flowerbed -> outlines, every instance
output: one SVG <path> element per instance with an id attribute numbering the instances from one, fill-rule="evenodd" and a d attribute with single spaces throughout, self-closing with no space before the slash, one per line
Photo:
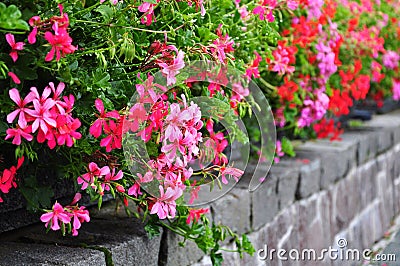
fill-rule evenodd
<path id="1" fill-rule="evenodd" d="M 30 208 L 43 211 L 41 218 L 47 228 L 77 235 L 82 223 L 91 221 L 88 209 L 77 204 L 82 196 L 78 192 L 69 205 L 63 206 L 56 201 L 51 207 L 52 190 L 38 182 L 38 174 L 51 164 L 58 174 L 55 178 L 71 178 L 76 182 L 76 191 L 85 191 L 100 209 L 105 193 L 120 199 L 126 207 L 133 202 L 139 208 L 133 214 L 142 218 L 150 235 L 156 235 L 163 226 L 193 241 L 219 265 L 223 259 L 218 244 L 228 236 L 234 239 L 239 253 L 253 253 L 254 249 L 245 235 L 239 236 L 225 226 L 211 223 L 206 216 L 208 209 L 194 207 L 200 189 L 206 184 L 215 190 L 234 185 L 245 170 L 228 160 L 227 149 L 234 141 L 251 146 L 251 154 L 268 165 L 285 155 L 294 155 L 289 138 L 319 138 L 338 140 L 343 129 L 334 117 L 348 114 L 354 103 L 371 99 L 380 107 L 386 97 L 400 100 L 399 52 L 400 34 L 399 8 L 395 1 L 302 1 L 292 0 L 234 1 L 228 0 L 206 1 L 69 1 L 53 2 L 8 1 L 0 4 L 0 86 L 3 96 L 0 100 L 1 194 L 0 201 L 7 200 L 7 192 L 18 187 L 26 198 Z M 251 115 L 263 109 L 266 118 L 270 112 L 268 106 L 259 102 L 264 96 L 270 103 L 279 137 L 275 145 L 275 133 L 265 121 L 255 125 Z M 262 98 L 253 87 L 257 85 L 263 93 Z M 239 126 L 242 119 L 248 131 Z M 269 146 L 258 145 L 267 139 Z"/>

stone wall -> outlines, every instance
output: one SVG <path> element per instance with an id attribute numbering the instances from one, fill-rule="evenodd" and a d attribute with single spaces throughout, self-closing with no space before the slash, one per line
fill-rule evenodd
<path id="1" fill-rule="evenodd" d="M 247 188 L 247 176 L 231 191 L 225 196 L 209 205 L 211 212 L 210 216 L 215 223 L 221 222 L 229 226 L 239 233 L 247 233 L 256 250 L 264 248 L 266 244 L 269 249 L 314 249 L 318 251 L 330 246 L 337 247 L 337 240 L 343 238 L 347 240 L 347 248 L 360 249 L 370 248 L 374 242 L 382 238 L 389 227 L 392 218 L 400 213 L 400 112 L 394 112 L 389 114 L 378 116 L 362 127 L 348 131 L 342 135 L 343 140 L 339 142 L 326 140 L 309 141 L 297 146 L 297 157 L 290 159 L 284 159 L 277 165 L 272 168 L 265 183 L 251 194 Z M 132 219 L 127 219 L 120 215 L 115 216 L 110 213 L 104 212 L 92 215 L 92 223 L 82 225 L 78 238 L 62 237 L 57 233 L 44 234 L 45 229 L 42 224 L 6 234 L 0 235 L 0 265 L 24 265 L 14 263 L 36 261 L 42 265 L 157 265 L 161 266 L 198 265 L 210 265 L 210 260 L 190 242 L 183 248 L 177 246 L 180 238 L 166 231 L 159 237 L 148 239 L 143 230 L 141 223 L 132 223 Z M 299 261 L 259 260 L 256 253 L 253 257 L 246 255 L 241 260 L 237 254 L 224 252 L 225 265 L 350 265 L 339 260 L 333 262 L 328 258 L 324 261 Z M 71 255 L 48 256 L 49 252 Z M 224 245 L 229 249 L 234 249 L 233 245 L 228 242 Z"/>
<path id="2" fill-rule="evenodd" d="M 216 202 L 211 205 L 214 213 L 223 213 L 223 218 L 214 216 L 217 220 L 226 221 L 239 232 L 247 232 L 256 250 L 265 249 L 266 244 L 268 250 L 275 249 L 296 250 L 314 249 L 318 252 L 325 248 L 339 248 L 337 241 L 343 237 L 347 242 L 347 248 L 362 250 L 371 247 L 374 243 L 383 237 L 393 218 L 400 213 L 400 113 L 399 111 L 376 117 L 362 127 L 345 132 L 340 142 L 325 140 L 309 141 L 296 147 L 297 155 L 295 159 L 285 159 L 271 169 L 266 183 L 253 193 L 247 192 L 245 184 L 230 193 L 229 202 L 224 197 L 221 201 L 225 204 Z M 224 265 L 350 265 L 342 260 L 330 260 L 328 255 L 326 261 L 279 261 L 275 252 L 275 260 L 259 260 L 257 254 L 252 257 L 246 255 L 242 260 L 237 254 L 226 252 Z M 205 258 L 195 265 L 209 265 L 209 258 Z M 230 213 L 224 207 L 227 204 L 231 210 L 240 209 L 244 211 Z M 362 262 L 353 261 L 356 266 Z M 251 212 L 245 211 L 246 207 Z"/>

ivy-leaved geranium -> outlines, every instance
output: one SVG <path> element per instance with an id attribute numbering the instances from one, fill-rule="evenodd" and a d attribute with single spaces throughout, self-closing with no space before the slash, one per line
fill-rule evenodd
<path id="1" fill-rule="evenodd" d="M 237 183 L 244 171 L 230 163 L 226 153 L 228 144 L 235 139 L 245 143 L 250 140 L 234 122 L 248 113 L 249 103 L 244 99 L 251 96 L 247 86 L 252 77 L 259 77 L 257 67 L 262 64 L 259 54 L 270 54 L 270 46 L 277 42 L 278 17 L 282 10 L 289 9 L 286 1 L 269 8 L 265 2 L 251 2 L 241 3 L 224 0 L 211 2 L 195 1 L 70 1 L 57 4 L 49 0 L 39 4 L 26 1 L 10 1 L 8 8 L 17 10 L 18 23 L 10 28 L 2 28 L 0 63 L 2 76 L 1 85 L 4 96 L 1 100 L 2 145 L 10 150 L 11 144 L 18 162 L 2 170 L 2 194 L 18 186 L 32 208 L 44 211 L 41 220 L 48 229 L 76 235 L 84 222 L 90 222 L 89 210 L 78 204 L 82 192 L 87 192 L 100 209 L 106 193 L 120 199 L 126 207 L 133 202 L 139 207 L 136 216 L 146 221 L 146 230 L 152 235 L 157 235 L 162 226 L 194 242 L 205 252 L 210 254 L 215 265 L 221 264 L 220 244 L 228 236 L 233 237 L 239 253 L 254 253 L 253 248 L 245 235 L 241 237 L 224 225 L 211 223 L 206 216 L 210 209 L 193 207 L 205 183 L 215 189 Z M 34 192 L 51 197 L 52 193 L 37 180 L 37 169 L 44 169 L 54 167 L 54 178 L 60 176 L 72 179 L 79 191 L 69 205 L 56 202 L 50 207 L 47 200 L 33 196 Z M 199 61 L 212 63 L 212 69 L 197 69 L 190 63 Z M 230 77 L 226 71 L 228 65 L 243 72 L 237 77 Z M 218 124 L 222 118 L 231 125 L 224 131 Z M 6 160 L 12 162 L 13 155 L 7 154 Z M 194 160 L 201 168 L 196 170 L 193 164 Z M 35 170 L 21 172 L 20 167 Z M 197 81 L 200 75 L 208 82 Z"/>

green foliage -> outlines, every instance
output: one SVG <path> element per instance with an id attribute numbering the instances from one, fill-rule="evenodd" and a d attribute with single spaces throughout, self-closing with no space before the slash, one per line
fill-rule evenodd
<path id="1" fill-rule="evenodd" d="M 8 30 L 22 30 L 26 31 L 29 30 L 29 26 L 27 22 L 21 19 L 22 14 L 21 13 L 17 6 L 13 5 L 6 6 L 5 4 L 0 2 L 0 28 Z"/>

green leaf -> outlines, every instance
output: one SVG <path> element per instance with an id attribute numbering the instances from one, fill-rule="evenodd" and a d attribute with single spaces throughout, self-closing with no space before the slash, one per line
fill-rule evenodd
<path id="1" fill-rule="evenodd" d="M 210 254 L 211 259 L 212 263 L 213 266 L 221 266 L 223 261 L 223 257 L 221 253 L 214 253 L 214 252 Z"/>
<path id="2" fill-rule="evenodd" d="M 110 75 L 106 72 L 104 72 L 100 69 L 96 69 L 96 71 L 97 72 L 93 73 L 93 84 L 98 86 L 100 88 L 109 88 L 110 86 L 109 82 L 108 82 L 110 79 Z"/>
<path id="3" fill-rule="evenodd" d="M 104 19 L 104 23 L 105 22 L 107 23 L 111 21 L 113 14 L 113 9 L 109 6 L 105 5 L 101 5 L 95 10 L 100 13 L 101 13 Z"/>
<path id="4" fill-rule="evenodd" d="M 20 10 L 14 5 L 11 5 L 7 7 L 4 3 L 0 3 L 0 28 L 11 30 L 24 30 L 28 31 L 29 29 L 29 25 L 24 20 L 20 19 L 22 15 Z"/>
<path id="5" fill-rule="evenodd" d="M 243 234 L 242 237 L 242 243 L 241 243 L 243 250 L 247 253 L 252 256 L 254 254 L 255 250 L 252 244 L 248 238 L 247 235 Z"/>
<path id="6" fill-rule="evenodd" d="M 292 157 L 296 156 L 295 155 L 294 149 L 292 144 L 290 140 L 285 137 L 283 137 L 281 141 L 282 147 L 282 151 L 286 154 Z"/>
<path id="7" fill-rule="evenodd" d="M 97 206 L 98 204 L 98 208 L 100 211 L 102 204 L 103 198 L 101 195 L 98 199 L 98 202 Z"/>
<path id="8" fill-rule="evenodd" d="M 159 236 L 160 234 L 160 227 L 156 225 L 152 224 L 148 223 L 150 224 L 145 225 L 145 227 L 144 228 L 147 233 L 149 237 L 150 238 L 154 238 L 152 237 Z"/>
<path id="9" fill-rule="evenodd" d="M 24 179 L 24 183 L 20 185 L 20 190 L 22 194 L 26 199 L 28 203 L 28 210 L 34 211 L 40 208 L 51 208 L 51 203 L 50 199 L 54 196 L 53 190 L 49 187 L 44 186 L 40 186 L 37 182 L 36 178 L 33 176 Z"/>

